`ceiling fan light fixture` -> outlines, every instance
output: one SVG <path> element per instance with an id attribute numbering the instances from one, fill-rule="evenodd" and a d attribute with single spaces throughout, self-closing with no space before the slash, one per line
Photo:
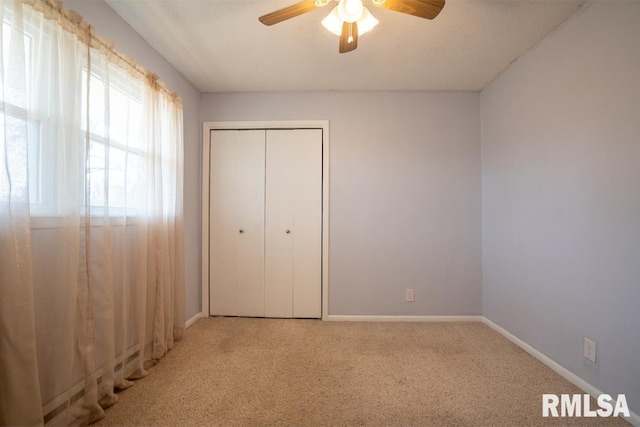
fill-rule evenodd
<path id="1" fill-rule="evenodd" d="M 357 47 L 358 37 L 372 30 L 379 22 L 368 10 L 364 5 L 364 0 L 301 0 L 294 4 L 259 17 L 259 21 L 265 25 L 270 26 L 306 13 L 311 12 L 334 1 L 339 2 L 322 21 L 322 25 L 330 32 L 340 37 L 339 52 L 344 53 L 354 51 Z M 446 0 L 370 0 L 375 7 L 386 9 L 426 19 L 434 19 L 444 7 Z"/>
<path id="2" fill-rule="evenodd" d="M 361 17 L 363 13 L 364 7 L 361 0 L 340 0 L 337 7 L 339 15 L 343 22 L 352 23 L 358 21 Z"/>
<path id="3" fill-rule="evenodd" d="M 330 32 L 341 37 L 343 21 L 339 14 L 337 5 L 321 22 L 324 27 Z M 358 34 L 361 35 L 372 30 L 379 22 L 368 10 L 365 6 L 361 16 L 356 22 L 358 27 Z"/>
<path id="4" fill-rule="evenodd" d="M 336 5 L 330 13 L 330 14 L 321 21 L 322 25 L 330 32 L 338 36 L 341 36 L 342 28 L 342 24 L 343 22 L 338 13 L 338 8 Z"/>
<path id="5" fill-rule="evenodd" d="M 372 30 L 376 26 L 378 25 L 379 21 L 370 13 L 366 7 L 364 7 L 362 17 L 357 21 L 358 31 L 358 35 L 362 35 Z"/>

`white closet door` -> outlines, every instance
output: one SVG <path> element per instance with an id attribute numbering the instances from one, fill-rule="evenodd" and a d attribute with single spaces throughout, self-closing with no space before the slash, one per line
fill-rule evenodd
<path id="1" fill-rule="evenodd" d="M 238 131 L 234 130 L 212 131 L 210 157 L 210 315 L 264 316 L 264 210 L 265 162 L 265 130 Z"/>
<path id="2" fill-rule="evenodd" d="M 267 317 L 321 318 L 321 290 L 322 180 L 322 131 L 318 129 L 301 129 L 297 130 L 267 130 L 266 163 L 266 195 L 265 288 L 265 313 Z"/>

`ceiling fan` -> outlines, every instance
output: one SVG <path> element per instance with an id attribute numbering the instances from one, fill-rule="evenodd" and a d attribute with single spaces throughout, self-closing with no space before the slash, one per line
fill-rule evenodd
<path id="1" fill-rule="evenodd" d="M 357 49 L 358 37 L 369 31 L 379 23 L 363 4 L 363 0 L 304 0 L 260 17 L 259 21 L 265 25 L 270 26 L 325 6 L 334 1 L 338 3 L 321 23 L 326 29 L 340 37 L 339 52 L 344 53 Z M 375 7 L 386 9 L 427 19 L 433 19 L 438 15 L 445 5 L 445 0 L 370 0 Z"/>

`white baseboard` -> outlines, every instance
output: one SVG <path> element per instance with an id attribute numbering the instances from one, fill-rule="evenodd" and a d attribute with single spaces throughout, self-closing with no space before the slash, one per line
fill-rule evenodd
<path id="1" fill-rule="evenodd" d="M 551 369 L 567 380 L 572 383 L 585 392 L 595 398 L 604 393 L 550 358 L 506 330 L 485 317 L 482 317 L 482 322 L 511 341 L 519 347 L 537 359 Z M 624 418 L 634 426 L 640 427 L 640 416 L 630 410 L 630 417 Z"/>
<path id="2" fill-rule="evenodd" d="M 199 319 L 206 316 L 205 314 L 201 312 L 202 313 L 198 313 L 186 322 L 186 328 L 188 328 L 192 325 Z"/>
<path id="3" fill-rule="evenodd" d="M 421 316 L 401 315 L 397 316 L 393 315 L 328 315 L 325 320 L 328 321 L 344 321 L 367 322 L 473 322 L 482 321 L 483 317 L 481 316 Z"/>

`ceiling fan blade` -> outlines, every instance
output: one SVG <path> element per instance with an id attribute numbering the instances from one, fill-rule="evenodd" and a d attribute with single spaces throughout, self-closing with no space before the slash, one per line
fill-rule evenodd
<path id="1" fill-rule="evenodd" d="M 443 8 L 445 4 L 445 0 L 375 0 L 371 3 L 378 7 L 387 9 L 402 13 L 408 14 L 422 18 L 429 19 L 435 18 Z"/>
<path id="2" fill-rule="evenodd" d="M 342 30 L 340 40 L 339 49 L 339 53 L 344 53 L 352 51 L 357 48 L 358 36 L 358 30 L 356 22 L 351 23 L 343 22 Z"/>
<path id="3" fill-rule="evenodd" d="M 300 15 L 312 11 L 329 3 L 328 0 L 305 0 L 265 15 L 259 17 L 259 21 L 265 25 L 270 26 Z"/>

